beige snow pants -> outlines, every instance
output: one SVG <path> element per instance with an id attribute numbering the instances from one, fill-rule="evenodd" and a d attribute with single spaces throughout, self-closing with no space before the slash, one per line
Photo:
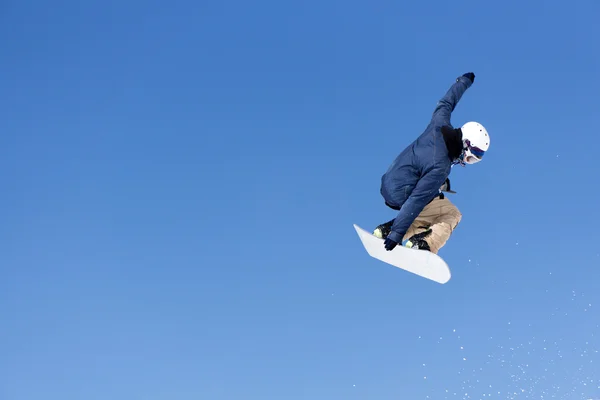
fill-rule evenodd
<path id="1" fill-rule="evenodd" d="M 450 202 L 446 196 L 442 200 L 438 197 L 425 206 L 422 211 L 410 226 L 403 240 L 407 240 L 414 235 L 431 229 L 431 233 L 424 238 L 430 246 L 432 252 L 436 254 L 444 246 L 454 230 L 460 222 L 462 215 L 456 206 Z"/>

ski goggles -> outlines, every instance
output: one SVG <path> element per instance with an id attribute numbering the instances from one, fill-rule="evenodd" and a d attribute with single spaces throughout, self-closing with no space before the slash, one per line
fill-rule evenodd
<path id="1" fill-rule="evenodd" d="M 468 161 L 475 162 L 480 161 L 483 157 L 485 153 L 485 151 L 481 149 L 476 146 L 471 145 L 470 141 L 466 140 L 465 158 L 464 156 L 465 161 L 470 162 Z M 478 161 L 471 160 L 470 161 L 469 157 L 473 157 Z"/>

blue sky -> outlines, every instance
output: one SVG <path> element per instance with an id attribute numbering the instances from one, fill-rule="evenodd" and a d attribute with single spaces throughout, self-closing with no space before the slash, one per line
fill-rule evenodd
<path id="1" fill-rule="evenodd" d="M 403 3 L 388 1 L 226 2 L 78 2 L 4 2 L 0 16 L 1 47 L 0 224 L 0 397 L 7 400 L 202 399 L 289 400 L 541 398 L 580 399 L 600 397 L 599 353 L 600 263 L 597 164 L 595 150 L 600 144 L 598 122 L 600 5 L 592 0 L 569 2 L 451 2 Z M 437 101 L 458 76 L 472 70 L 477 77 L 451 117 L 455 127 L 469 120 L 481 121 L 491 133 L 491 148 L 481 165 L 453 169 L 451 179 L 463 220 L 440 255 L 450 264 L 453 280 L 442 286 L 376 261 L 366 255 L 351 224 L 371 229 L 394 216 L 379 196 L 379 179 L 394 157 L 425 128 Z"/>

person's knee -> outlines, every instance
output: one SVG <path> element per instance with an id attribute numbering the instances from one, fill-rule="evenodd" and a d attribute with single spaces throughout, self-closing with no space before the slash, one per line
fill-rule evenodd
<path id="1" fill-rule="evenodd" d="M 456 210 L 454 214 L 453 215 L 454 220 L 452 225 L 452 229 L 456 229 L 457 225 L 458 226 L 462 219 L 462 214 L 456 207 Z"/>
<path id="2" fill-rule="evenodd" d="M 439 220 L 445 222 L 451 226 L 452 230 L 456 228 L 462 219 L 462 214 L 456 205 L 452 203 L 446 198 L 443 205 L 441 208 L 441 215 Z"/>

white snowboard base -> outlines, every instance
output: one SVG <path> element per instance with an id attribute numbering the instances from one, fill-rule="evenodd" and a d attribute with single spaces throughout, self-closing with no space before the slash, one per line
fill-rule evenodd
<path id="1" fill-rule="evenodd" d="M 444 284 L 450 280 L 451 274 L 448 266 L 444 260 L 437 255 L 425 250 L 412 249 L 399 245 L 390 251 L 386 250 L 383 244 L 384 240 L 377 237 L 354 224 L 354 226 L 365 249 L 370 256 L 381 261 L 433 281 Z"/>

